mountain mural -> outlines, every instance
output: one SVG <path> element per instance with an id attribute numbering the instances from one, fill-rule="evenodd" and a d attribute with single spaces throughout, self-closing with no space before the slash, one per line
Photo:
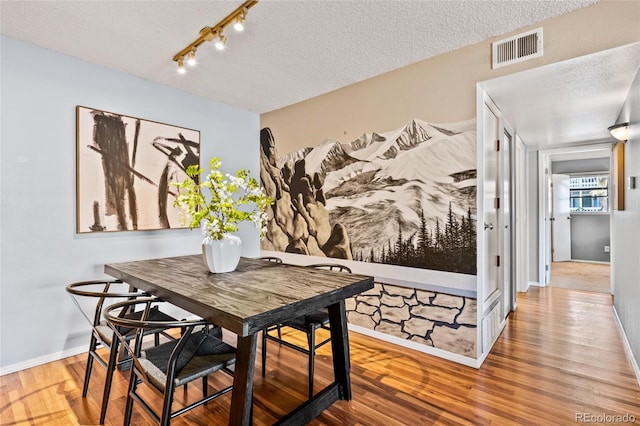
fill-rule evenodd
<path id="1" fill-rule="evenodd" d="M 278 157 L 272 131 L 268 127 L 261 130 L 261 179 L 266 193 L 276 201 L 269 211 L 268 234 L 262 245 L 263 249 L 391 264 L 469 274 L 476 274 L 475 211 L 476 207 L 476 119 L 455 123 L 436 125 L 415 118 L 399 129 L 381 133 L 367 133 L 347 143 L 331 140 Z"/>

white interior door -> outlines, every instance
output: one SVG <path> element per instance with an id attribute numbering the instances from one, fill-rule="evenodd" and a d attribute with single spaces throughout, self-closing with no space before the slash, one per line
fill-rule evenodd
<path id="1" fill-rule="evenodd" d="M 500 248 L 497 210 L 496 205 L 496 199 L 498 192 L 498 180 L 499 154 L 496 143 L 500 137 L 498 131 L 499 125 L 498 116 L 484 103 L 483 117 L 484 121 L 483 131 L 484 171 L 483 175 L 484 185 L 484 196 L 483 223 L 478 224 L 484 231 L 484 269 L 483 286 L 484 308 L 488 308 L 488 306 L 495 297 L 499 295 L 499 270 L 497 262 Z"/>
<path id="2" fill-rule="evenodd" d="M 518 292 L 526 292 L 528 288 L 529 278 L 529 245 L 528 230 L 529 226 L 528 217 L 527 186 L 526 149 L 520 138 L 516 135 L 515 139 L 514 167 L 513 171 L 514 177 L 514 206 L 513 217 L 515 241 L 514 260 L 514 278 Z M 512 298 L 515 310 L 516 302 L 515 293 Z"/>
<path id="3" fill-rule="evenodd" d="M 571 251 L 570 196 L 570 190 L 569 186 L 570 178 L 568 175 L 554 174 L 552 176 L 553 207 L 552 226 L 552 258 L 554 262 L 571 260 Z"/>
<path id="4" fill-rule="evenodd" d="M 513 138 L 510 132 L 505 127 L 503 130 L 500 150 L 501 172 L 501 195 L 500 210 L 502 215 L 501 222 L 502 240 L 501 263 L 500 267 L 502 275 L 503 307 L 503 317 L 506 317 L 514 308 L 513 296 L 516 294 L 513 288 L 513 273 L 512 268 L 513 264 L 512 251 L 513 247 L 512 242 L 513 229 L 512 224 L 512 175 L 511 148 L 513 144 Z"/>
<path id="5" fill-rule="evenodd" d="M 551 164 L 549 156 L 540 153 L 540 160 L 543 169 L 541 186 L 543 194 L 541 205 L 542 209 L 541 216 L 545 222 L 542 227 L 544 234 L 544 238 L 540 246 L 542 252 L 541 256 L 543 269 L 540 274 L 539 279 L 542 286 L 547 285 L 550 281 L 550 268 L 552 260 L 551 256 L 552 248 L 552 225 L 553 212 L 552 214 L 553 197 L 551 171 Z"/>

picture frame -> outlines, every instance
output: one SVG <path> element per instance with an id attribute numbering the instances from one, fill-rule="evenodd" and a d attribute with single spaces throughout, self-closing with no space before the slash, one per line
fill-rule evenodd
<path id="1" fill-rule="evenodd" d="M 76 108 L 76 232 L 80 234 L 88 233 L 185 228 L 181 224 L 179 209 L 173 206 L 173 200 L 178 191 L 171 183 L 185 180 L 187 166 L 200 164 L 200 132 L 196 130 L 79 105 Z"/>

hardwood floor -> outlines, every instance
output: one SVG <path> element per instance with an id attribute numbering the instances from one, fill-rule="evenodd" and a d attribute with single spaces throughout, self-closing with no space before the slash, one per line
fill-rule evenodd
<path id="1" fill-rule="evenodd" d="M 610 295 L 557 288 L 532 288 L 528 294 L 518 294 L 518 310 L 509 319 L 508 324 L 481 369 L 474 369 L 399 347 L 354 333 L 350 333 L 353 398 L 351 402 L 339 401 L 310 424 L 317 425 L 550 425 L 576 424 L 576 414 L 635 416 L 635 424 L 640 424 L 640 387 L 625 356 L 621 338 L 613 318 Z M 88 398 L 80 398 L 86 358 L 81 355 L 0 377 L 0 425 L 58 425 L 97 424 L 105 370 L 95 367 Z M 306 394 L 306 360 L 304 355 L 270 342 L 267 378 L 262 378 L 257 364 L 255 380 L 254 425 L 271 424 L 286 412 L 302 402 Z M 174 425 L 224 425 L 228 422 L 229 394 L 176 419 Z M 126 374 L 115 373 L 106 425 L 121 425 L 126 389 Z M 330 348 L 324 346 L 316 359 L 316 389 L 321 389 L 331 378 Z M 199 395 L 199 383 L 193 383 L 185 394 L 181 389 L 176 395 L 177 403 Z M 132 425 L 151 425 L 148 417 L 136 405 Z M 224 374 L 210 376 L 210 387 L 231 382 Z"/>
<path id="2" fill-rule="evenodd" d="M 603 263 L 577 262 L 573 261 L 567 261 L 563 262 L 552 262 L 551 269 L 551 278 L 549 286 L 556 287 L 579 290 L 592 291 L 611 294 L 611 287 L 610 272 L 611 268 L 609 264 Z"/>

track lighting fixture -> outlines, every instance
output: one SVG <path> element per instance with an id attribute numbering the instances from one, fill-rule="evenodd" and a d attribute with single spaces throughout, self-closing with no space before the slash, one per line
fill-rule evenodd
<path id="1" fill-rule="evenodd" d="M 232 23 L 236 31 L 244 31 L 244 23 L 249 9 L 257 4 L 259 0 L 246 0 L 245 2 L 219 22 L 211 27 L 205 27 L 201 29 L 198 38 L 192 42 L 173 57 L 173 61 L 178 64 L 178 72 L 183 75 L 186 71 L 184 65 L 185 57 L 188 66 L 196 66 L 196 50 L 200 45 L 206 41 L 214 41 L 215 47 L 219 50 L 225 50 L 226 38 L 223 34 L 223 30 Z"/>

